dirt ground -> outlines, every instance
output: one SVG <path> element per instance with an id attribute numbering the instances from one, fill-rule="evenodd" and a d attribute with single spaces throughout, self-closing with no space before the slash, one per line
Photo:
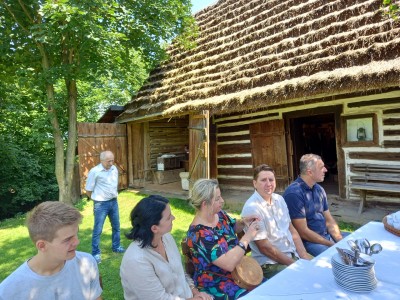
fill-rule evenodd
<path id="1" fill-rule="evenodd" d="M 394 205 L 379 203 L 371 203 L 360 216 L 358 213 L 359 201 L 340 200 L 338 196 L 333 194 L 328 194 L 328 200 L 330 204 L 330 211 L 337 221 L 341 221 L 350 222 L 363 225 L 371 221 L 381 221 L 385 215 L 395 212 L 400 210 L 400 205 Z M 141 188 L 129 189 L 133 192 L 138 192 L 148 194 L 159 194 L 168 197 L 180 198 L 185 200 L 189 198 L 188 191 L 182 191 L 181 182 L 176 182 L 160 185 L 147 182 Z M 223 190 L 222 195 L 225 201 L 227 208 L 239 211 L 246 200 L 251 195 L 252 191 L 229 191 Z"/>

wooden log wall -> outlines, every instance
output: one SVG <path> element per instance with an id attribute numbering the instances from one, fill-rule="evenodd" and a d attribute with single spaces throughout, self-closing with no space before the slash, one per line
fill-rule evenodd
<path id="1" fill-rule="evenodd" d="M 170 153 L 184 153 L 185 145 L 189 145 L 188 116 L 180 118 L 169 119 L 165 119 L 154 121 L 150 121 L 148 128 L 149 141 L 150 161 L 151 168 L 157 169 L 157 158 L 163 154 Z"/>
<path id="2" fill-rule="evenodd" d="M 250 130 L 248 124 L 238 124 L 234 122 L 217 124 L 217 160 L 218 180 L 222 188 L 227 189 L 229 188 L 251 190 L 253 188 L 252 181 L 253 168 L 251 151 Z"/>
<path id="3" fill-rule="evenodd" d="M 354 145 L 350 147 L 343 144 L 339 146 L 338 157 L 338 164 L 343 166 L 344 173 L 338 174 L 341 179 L 338 184 L 344 192 L 341 196 L 351 200 L 360 200 L 359 192 L 348 189 L 349 178 L 352 174 L 351 169 L 351 164 L 366 163 L 396 165 L 400 166 L 400 98 L 397 91 L 385 93 L 381 94 L 338 98 L 323 102 L 304 105 L 303 103 L 294 103 L 285 107 L 277 107 L 276 109 L 238 114 L 213 116 L 213 121 L 217 129 L 216 137 L 217 143 L 217 176 L 222 188 L 247 189 L 252 189 L 252 180 L 253 160 L 251 152 L 250 124 L 264 121 L 280 119 L 283 113 L 298 111 L 315 107 L 332 107 L 332 114 L 334 111 L 333 107 L 343 106 L 342 118 L 354 115 L 377 115 L 377 127 L 378 141 L 377 145 L 360 146 Z M 396 195 L 389 195 L 388 193 L 372 192 L 367 195 L 368 200 L 400 203 L 400 197 Z M 340 136 L 345 130 L 338 121 L 336 139 L 341 140 Z"/>
<path id="4" fill-rule="evenodd" d="M 232 189 L 253 191 L 253 170 L 254 166 L 252 154 L 252 147 L 250 133 L 250 124 L 263 122 L 280 118 L 280 114 L 276 112 L 272 113 L 260 112 L 245 114 L 240 113 L 228 115 L 215 116 L 213 120 L 216 126 L 217 154 L 217 177 L 222 189 Z"/>
<path id="5" fill-rule="evenodd" d="M 353 169 L 354 164 L 365 163 L 387 165 L 400 167 L 400 107 L 400 98 L 394 98 L 390 99 L 381 99 L 374 101 L 364 101 L 348 103 L 347 110 L 350 113 L 356 110 L 358 114 L 374 112 L 377 116 L 378 122 L 378 144 L 373 146 L 365 147 L 344 147 L 346 162 L 346 182 L 350 183 L 350 176 L 358 175 Z M 367 201 L 400 203 L 400 197 L 398 193 L 378 192 L 367 192 Z M 355 200 L 359 200 L 361 196 L 359 190 L 347 189 L 347 197 Z"/>

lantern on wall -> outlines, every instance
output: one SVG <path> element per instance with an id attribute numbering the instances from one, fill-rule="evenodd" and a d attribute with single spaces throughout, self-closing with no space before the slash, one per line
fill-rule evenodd
<path id="1" fill-rule="evenodd" d="M 358 141 L 362 141 L 366 140 L 367 136 L 366 135 L 366 130 L 364 124 L 359 124 L 357 127 L 357 137 Z"/>

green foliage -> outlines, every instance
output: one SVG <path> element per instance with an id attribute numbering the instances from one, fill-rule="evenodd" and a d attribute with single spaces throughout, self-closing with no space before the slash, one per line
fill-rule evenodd
<path id="1" fill-rule="evenodd" d="M 28 176 L 16 175 L 19 179 L 30 178 L 30 182 L 13 183 L 18 186 L 19 198 L 12 197 L 12 201 L 23 203 L 33 198 L 39 201 L 46 200 L 47 191 L 54 191 L 54 180 L 49 178 L 48 171 L 55 172 L 60 193 L 60 200 L 68 199 L 68 190 L 72 185 L 70 180 L 75 158 L 76 136 L 76 121 L 96 121 L 110 104 L 125 104 L 143 83 L 150 70 L 165 58 L 165 44 L 175 39 L 186 48 L 194 45 L 189 39 L 197 30 L 190 11 L 191 0 L 131 0 L 125 1 L 81 0 L 41 1 L 27 0 L 23 1 L 5 0 L 0 2 L 0 105 L 1 113 L 0 134 L 4 135 L 3 140 L 14 144 L 3 151 L 5 156 L 11 156 L 10 151 L 18 150 L 15 157 L 22 155 L 33 159 L 32 165 L 37 166 Z M 19 172 L 27 167 L 28 161 L 16 159 L 14 163 L 22 165 L 14 168 Z M 37 178 L 46 178 L 48 186 L 31 190 L 33 186 L 41 186 L 45 183 Z M 10 185 L 14 177 L 5 173 L 6 186 Z M 8 134 L 11 127 L 15 132 L 10 139 Z"/>
<path id="2" fill-rule="evenodd" d="M 0 136 L 0 159 L 4 164 L 0 171 L 0 219 L 11 217 L 20 212 L 24 212 L 40 201 L 57 199 L 58 190 L 54 175 L 53 145 L 50 138 L 44 131 L 47 121 L 47 115 L 43 106 L 33 101 L 40 93 L 32 88 L 3 81 L 0 85 Z"/>
<path id="3" fill-rule="evenodd" d="M 40 159 L 46 159 L 43 157 L 36 157 L 24 150 L 19 148 L 15 143 L 9 143 L 10 139 L 6 140 L 7 136 L 0 136 L 0 160 L 7 163 L 0 171 L 0 182 L 2 183 L 0 187 L 0 219 L 12 216 L 17 213 L 31 207 L 41 200 L 53 200 L 57 198 L 57 186 L 54 177 L 52 168 L 46 168 L 49 164 L 41 164 Z"/>
<path id="4" fill-rule="evenodd" d="M 384 14 L 395 20 L 397 20 L 399 17 L 400 12 L 398 3 L 399 3 L 398 1 L 394 0 L 383 0 L 382 5 L 382 9 Z"/>

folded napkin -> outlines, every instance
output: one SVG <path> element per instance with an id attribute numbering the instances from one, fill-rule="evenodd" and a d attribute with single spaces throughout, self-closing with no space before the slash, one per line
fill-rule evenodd
<path id="1" fill-rule="evenodd" d="M 387 221 L 388 225 L 389 225 L 395 228 L 400 230 L 400 211 L 397 212 L 392 214 L 391 214 L 387 216 Z"/>

